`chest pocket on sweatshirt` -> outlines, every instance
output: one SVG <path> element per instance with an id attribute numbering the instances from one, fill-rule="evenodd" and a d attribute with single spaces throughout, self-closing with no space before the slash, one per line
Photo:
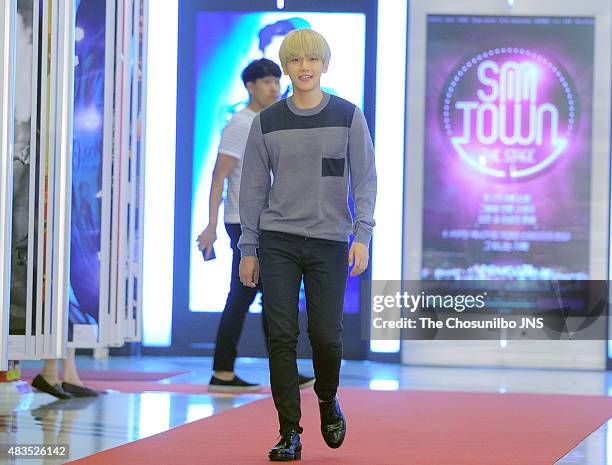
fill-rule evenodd
<path id="1" fill-rule="evenodd" d="M 323 177 L 333 176 L 334 177 L 344 177 L 345 164 L 346 160 L 344 151 L 340 153 L 327 155 L 324 154 L 322 158 L 321 175 Z"/>

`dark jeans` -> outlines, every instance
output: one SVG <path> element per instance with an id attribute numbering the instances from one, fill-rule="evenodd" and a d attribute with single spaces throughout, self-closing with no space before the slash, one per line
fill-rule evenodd
<path id="1" fill-rule="evenodd" d="M 258 291 L 261 291 L 261 284 L 256 288 L 245 287 L 240 281 L 239 276 L 240 251 L 237 246 L 241 233 L 241 224 L 225 223 L 226 230 L 230 238 L 230 242 L 233 253 L 232 269 L 230 291 L 222 314 L 217 333 L 213 369 L 217 371 L 233 371 L 237 352 L 237 348 L 246 315 L 250 306 L 253 302 Z M 265 320 L 262 315 L 262 320 L 264 335 L 267 344 L 268 334 Z"/>
<path id="2" fill-rule="evenodd" d="M 348 244 L 344 242 L 309 238 L 277 232 L 262 231 L 258 251 L 262 284 L 266 297 L 265 319 L 269 330 L 269 358 L 272 394 L 279 417 L 280 430 L 295 429 L 301 430 L 299 423 L 301 418 L 300 399 L 296 358 L 296 347 L 299 333 L 298 314 L 299 293 L 302 277 L 304 282 L 308 320 L 308 332 L 313 354 L 313 364 L 316 380 L 314 390 L 321 400 L 332 400 L 337 391 L 342 353 L 342 324 L 343 306 L 348 268 Z"/>

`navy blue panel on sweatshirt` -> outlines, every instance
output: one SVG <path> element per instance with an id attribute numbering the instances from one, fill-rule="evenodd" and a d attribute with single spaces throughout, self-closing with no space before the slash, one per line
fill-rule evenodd
<path id="1" fill-rule="evenodd" d="M 289 108 L 285 99 L 278 102 L 261 111 L 260 117 L 262 132 L 264 135 L 272 132 L 285 130 L 308 129 L 334 127 L 343 127 L 350 128 L 351 126 L 355 109 L 355 105 L 337 96 L 331 95 L 328 103 L 322 111 L 312 116 L 299 116 L 293 113 Z"/>

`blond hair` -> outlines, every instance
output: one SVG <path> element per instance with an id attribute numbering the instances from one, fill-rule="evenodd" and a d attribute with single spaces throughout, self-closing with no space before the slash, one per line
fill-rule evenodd
<path id="1" fill-rule="evenodd" d="M 319 33 L 311 29 L 305 29 L 292 30 L 284 39 L 279 50 L 279 57 L 283 68 L 291 58 L 312 57 L 319 59 L 325 63 L 329 63 L 331 56 L 331 50 L 325 38 Z"/>

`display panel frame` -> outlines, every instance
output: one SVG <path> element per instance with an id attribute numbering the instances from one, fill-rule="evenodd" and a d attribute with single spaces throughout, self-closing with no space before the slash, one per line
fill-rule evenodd
<path id="1" fill-rule="evenodd" d="M 428 15 L 504 16 L 595 17 L 594 74 L 593 99 L 592 122 L 591 206 L 590 213 L 591 222 L 589 248 L 589 278 L 608 280 L 609 236 L 609 190 L 610 121 L 611 7 L 603 2 L 587 0 L 578 4 L 570 0 L 531 2 L 527 0 L 476 0 L 466 7 L 450 0 L 425 1 L 419 0 L 410 3 L 409 19 L 407 95 L 406 139 L 405 196 L 403 280 L 417 280 L 421 278 L 423 235 L 425 123 L 426 106 L 427 22 Z M 512 341 L 517 350 L 513 355 L 498 342 L 496 348 L 487 343 L 475 351 L 476 342 L 469 347 L 464 344 L 465 350 L 455 350 L 455 356 L 447 356 L 450 346 L 443 344 L 425 344 L 412 341 L 403 341 L 402 360 L 408 363 L 465 363 L 465 357 L 469 355 L 469 364 L 492 364 L 500 363 L 524 365 L 541 362 L 549 366 L 572 367 L 603 367 L 603 349 L 597 341 L 574 345 L 574 350 L 565 346 L 557 348 L 558 359 L 545 359 L 551 351 L 551 344 L 522 341 Z M 523 343 L 529 344 L 533 352 L 541 351 L 528 363 L 520 350 L 529 351 Z M 459 348 L 455 342 L 452 347 Z"/>
<path id="2" fill-rule="evenodd" d="M 53 302 L 54 262 L 53 263 L 54 251 L 55 214 L 56 167 L 55 146 L 57 101 L 55 97 L 58 68 L 56 62 L 57 56 L 58 34 L 59 23 L 58 18 L 58 0 L 43 2 L 43 21 L 47 30 L 43 29 L 43 50 L 47 50 L 49 59 L 45 71 L 43 83 L 46 87 L 42 105 L 45 110 L 45 117 L 41 125 L 42 130 L 41 139 L 41 158 L 45 158 L 44 169 L 44 174 L 41 178 L 42 187 L 40 191 L 43 215 L 42 219 L 42 256 L 43 264 L 41 268 L 43 285 L 41 289 L 43 306 L 43 344 L 40 354 L 40 358 L 59 358 L 55 350 L 57 339 L 54 328 L 57 316 Z"/>
<path id="3" fill-rule="evenodd" d="M 141 102 L 140 106 L 141 116 L 138 170 L 138 190 L 139 194 L 138 213 L 138 243 L 137 247 L 138 253 L 137 285 L 136 296 L 137 313 L 136 314 L 136 328 L 135 341 L 140 342 L 143 340 L 143 317 L 144 253 L 145 213 L 146 149 L 147 145 L 146 135 L 147 131 L 147 89 L 149 38 L 149 0 L 141 0 L 142 31 L 141 56 L 142 75 L 141 90 Z"/>
<path id="4" fill-rule="evenodd" d="M 142 338 L 142 292 L 144 200 L 145 160 L 146 141 L 144 136 L 146 129 L 146 71 L 148 20 L 148 0 L 135 0 L 134 7 L 133 29 L 134 51 L 134 71 L 132 77 L 132 106 L 132 135 L 130 165 L 131 205 L 130 211 L 131 215 L 129 237 L 129 253 L 128 312 L 126 341 L 133 342 L 140 342 Z"/>
<path id="5" fill-rule="evenodd" d="M 130 149 L 131 119 L 131 89 L 133 62 L 132 36 L 133 30 L 134 0 L 124 0 L 123 7 L 123 29 L 121 39 L 121 46 L 122 50 L 120 55 L 122 62 L 123 81 L 121 85 L 122 99 L 122 109 L 120 113 L 120 145 L 120 168 L 118 205 L 117 244 L 119 248 L 117 255 L 119 259 L 117 281 L 117 314 L 118 330 L 112 343 L 116 346 L 123 346 L 126 337 L 128 321 L 129 251 L 130 247 L 129 228 L 129 214 L 131 197 L 130 178 L 129 174 L 131 156 Z"/>
<path id="6" fill-rule="evenodd" d="M 54 154 L 56 159 L 56 178 L 54 224 L 53 259 L 53 343 L 52 350 L 56 358 L 65 358 L 67 345 L 69 300 L 70 238 L 72 186 L 73 122 L 74 96 L 74 54 L 75 32 L 75 2 L 60 2 L 57 9 L 58 15 L 57 72 L 55 84 L 57 102 L 55 117 L 56 121 Z"/>
<path id="7" fill-rule="evenodd" d="M 130 64 L 132 57 L 130 41 L 132 26 L 132 10 L 133 0 L 120 0 L 116 1 L 115 44 L 114 110 L 113 115 L 114 119 L 112 169 L 112 197 L 111 212 L 112 220 L 110 250 L 110 321 L 108 345 L 112 347 L 121 347 L 125 342 L 126 306 L 128 275 L 128 231 L 126 226 L 128 215 L 128 199 L 129 187 L 128 180 L 129 158 L 129 135 L 130 121 L 129 116 L 130 102 L 128 97 L 130 90 Z"/>
<path id="8" fill-rule="evenodd" d="M 126 241 L 127 245 L 126 256 L 127 267 L 125 304 L 124 313 L 124 334 L 125 340 L 130 340 L 134 331 L 134 320 L 132 311 L 134 303 L 133 295 L 134 281 L 134 248 L 135 226 L 134 216 L 136 206 L 135 202 L 136 196 L 135 168 L 136 158 L 136 134 L 135 130 L 137 122 L 136 116 L 138 99 L 136 78 L 139 55 L 138 44 L 138 22 L 140 4 L 138 0 L 134 0 L 131 6 L 131 26 L 128 41 L 132 56 L 130 61 L 129 72 L 129 110 L 128 117 L 129 123 L 127 156 L 129 165 L 127 178 L 129 191 L 129 196 L 127 200 L 126 223 Z"/>
<path id="9" fill-rule="evenodd" d="M 54 14 L 54 0 L 47 2 L 41 2 L 42 8 L 39 12 L 42 29 L 39 50 L 42 54 L 39 58 L 40 68 L 40 79 L 39 124 L 40 136 L 39 140 L 38 213 L 38 229 L 37 304 L 36 316 L 37 320 L 37 330 L 36 353 L 37 358 L 53 358 L 51 338 L 51 282 L 52 278 L 51 245 L 53 217 L 52 201 L 53 167 L 53 158 L 50 147 L 52 143 L 50 126 L 53 113 L 52 84 L 53 62 L 55 41 L 53 40 L 57 23 L 57 14 Z"/>
<path id="10" fill-rule="evenodd" d="M 37 317 L 36 294 L 37 296 L 35 265 L 38 256 L 36 247 L 38 239 L 36 232 L 39 208 L 37 204 L 37 181 L 39 174 L 38 167 L 40 162 L 39 137 L 37 130 L 40 109 L 39 105 L 40 73 L 40 52 L 38 47 L 40 22 L 40 5 L 38 1 L 34 0 L 33 5 L 32 64 L 32 86 L 30 151 L 31 163 L 30 175 L 29 212 L 29 227 L 28 234 L 29 238 L 28 251 L 28 285 L 27 306 L 32 315 L 32 319 L 27 322 L 26 333 L 32 335 L 26 339 L 26 352 L 31 358 L 35 358 L 37 334 L 36 336 L 38 315 Z"/>
<path id="11" fill-rule="evenodd" d="M 65 358 L 68 323 L 68 289 L 70 224 L 72 140 L 72 123 L 74 48 L 73 44 L 75 31 L 73 3 L 50 0 L 46 2 L 35 2 L 34 15 L 38 20 L 38 50 L 33 53 L 37 56 L 38 82 L 36 103 L 39 107 L 33 114 L 36 118 L 35 129 L 41 133 L 36 145 L 37 167 L 37 180 L 30 180 L 36 183 L 39 189 L 34 200 L 38 213 L 36 239 L 37 259 L 36 278 L 36 304 L 36 335 L 35 350 L 26 355 L 30 358 L 43 359 Z"/>
<path id="12" fill-rule="evenodd" d="M 48 10 L 43 2 L 38 1 L 36 6 L 38 33 L 37 62 L 38 66 L 37 109 L 36 130 L 38 134 L 38 141 L 36 149 L 37 162 L 36 187 L 36 212 L 35 219 L 37 223 L 36 232 L 36 250 L 37 272 L 35 276 L 36 282 L 36 311 L 36 333 L 35 352 L 37 358 L 41 358 L 47 353 L 45 349 L 45 286 L 45 259 L 44 250 L 46 238 L 46 219 L 47 211 L 45 203 L 45 179 L 47 162 L 46 147 L 46 122 L 49 116 L 47 101 L 47 96 L 49 92 L 49 76 L 48 65 L 50 60 L 49 47 L 50 26 L 48 16 Z"/>
<path id="13" fill-rule="evenodd" d="M 32 324 L 35 310 L 33 304 L 34 256 L 35 190 L 35 185 L 37 161 L 36 146 L 37 81 L 38 27 L 38 2 L 30 0 L 29 4 L 17 0 L 17 18 L 25 21 L 25 17 L 31 15 L 31 23 L 24 23 L 25 30 L 31 27 L 31 38 L 32 42 L 30 63 L 20 62 L 15 64 L 16 68 L 15 75 L 18 83 L 18 66 L 29 66 L 30 70 L 22 71 L 21 80 L 30 75 L 30 117 L 28 126 L 28 135 L 27 144 L 23 149 L 27 147 L 29 160 L 28 177 L 27 253 L 25 309 L 25 326 L 23 334 L 10 334 L 12 325 L 9 321 L 9 360 L 18 360 L 35 358 L 35 328 Z M 18 106 L 16 102 L 15 107 L 15 139 L 17 139 Z M 15 177 L 13 177 L 13 195 L 18 192 L 15 188 Z M 13 197 L 13 215 L 15 218 L 15 201 Z M 16 47 L 19 48 L 19 38 L 16 37 Z M 16 142 L 14 151 L 18 151 Z M 13 273 L 16 269 L 12 263 Z M 15 233 L 13 230 L 13 241 Z"/>
<path id="14" fill-rule="evenodd" d="M 138 245 L 137 225 L 138 221 L 137 217 L 139 209 L 138 203 L 140 198 L 138 194 L 139 179 L 137 178 L 138 172 L 138 165 L 139 136 L 137 129 L 139 123 L 140 109 L 141 82 L 140 75 L 141 53 L 140 45 L 141 39 L 140 32 L 141 4 L 140 0 L 134 0 L 132 7 L 132 24 L 130 38 L 132 54 L 130 78 L 130 120 L 129 143 L 129 200 L 127 228 L 127 279 L 124 334 L 126 341 L 134 341 L 136 334 L 136 324 L 137 302 L 134 291 L 138 283 L 137 278 L 139 255 L 136 249 Z"/>
<path id="15" fill-rule="evenodd" d="M 113 249 L 111 245 L 112 225 L 112 174 L 114 143 L 114 114 L 115 106 L 114 102 L 115 74 L 115 64 L 116 16 L 117 0 L 106 0 L 105 61 L 104 100 L 104 127 L 103 136 L 102 179 L 101 230 L 100 263 L 100 285 L 99 340 L 100 346 L 106 346 L 111 339 L 111 334 L 113 323 L 113 315 L 111 309 L 111 268 L 112 264 L 111 255 Z"/>
<path id="16" fill-rule="evenodd" d="M 11 255 L 12 193 L 12 174 L 14 130 L 15 46 L 16 0 L 7 0 L 0 5 L 0 129 L 3 135 L 0 139 L 0 218 L 1 222 L 0 231 L 0 371 L 6 371 L 8 367 L 8 347 L 10 288 L 11 271 L 10 260 Z"/>
<path id="17" fill-rule="evenodd" d="M 109 321 L 108 306 L 108 282 L 107 275 L 109 267 L 108 262 L 108 234 L 105 235 L 109 197 L 107 186 L 109 182 L 108 163 L 111 157 L 109 153 L 110 135 L 112 131 L 112 121 L 109 123 L 109 113 L 112 117 L 112 102 L 108 102 L 108 93 L 114 82 L 114 0 L 105 0 L 103 6 L 93 5 L 95 7 L 104 8 L 104 22 L 99 24 L 99 28 L 104 30 L 104 49 L 101 55 L 103 63 L 103 81 L 100 124 L 101 128 L 101 150 L 99 157 L 98 173 L 100 185 L 100 189 L 95 194 L 99 199 L 100 203 L 99 214 L 99 249 L 97 254 L 99 270 L 98 277 L 97 324 L 84 322 L 77 324 L 69 323 L 70 327 L 68 344 L 69 348 L 96 348 L 105 346 Z M 80 9 L 89 7 L 82 2 L 78 6 L 76 13 L 78 22 Z M 87 82 L 82 77 L 80 82 L 75 82 L 76 85 L 87 86 Z M 88 133 L 81 128 L 81 132 L 77 136 Z M 78 177 L 73 176 L 73 182 L 78 181 Z M 82 115 L 84 108 L 79 108 Z M 77 213 L 74 206 L 73 214 Z M 85 30 L 85 34 L 92 33 Z M 75 107 L 80 104 L 76 101 Z M 110 132 L 107 125 L 111 126 Z M 88 198 L 91 200 L 91 193 Z"/>

